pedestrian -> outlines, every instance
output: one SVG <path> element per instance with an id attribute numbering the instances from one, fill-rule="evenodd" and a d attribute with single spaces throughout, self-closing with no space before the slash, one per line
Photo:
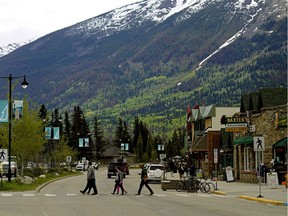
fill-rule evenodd
<path id="1" fill-rule="evenodd" d="M 124 189 L 122 184 L 123 180 L 123 175 L 119 167 L 117 167 L 116 170 L 117 173 L 116 174 L 114 189 L 112 193 L 110 194 L 114 195 L 116 190 L 117 190 L 118 186 L 120 188 L 122 193 L 121 195 L 124 195 Z"/>
<path id="2" fill-rule="evenodd" d="M 147 173 L 147 169 L 145 168 L 143 164 L 139 166 L 142 168 L 141 175 L 141 181 L 139 186 L 138 193 L 134 195 L 140 195 L 141 193 L 141 191 L 144 185 L 145 185 L 146 188 L 150 191 L 150 195 L 153 195 L 154 193 L 152 189 L 150 187 L 148 183 Z"/>
<path id="3" fill-rule="evenodd" d="M 124 192 L 126 195 L 128 193 L 126 189 L 124 187 L 124 183 L 123 185 L 124 179 L 122 176 L 122 180 L 118 186 L 117 185 L 116 193 L 119 194 L 119 191 L 121 187 L 119 186 L 122 185 Z"/>
<path id="4" fill-rule="evenodd" d="M 171 173 L 171 177 L 173 177 L 173 175 L 175 168 L 175 164 L 172 158 L 169 162 L 169 168 Z"/>
<path id="5" fill-rule="evenodd" d="M 184 177 L 184 173 L 185 171 L 182 164 L 179 166 L 179 170 L 178 170 L 180 179 L 181 181 Z"/>
<path id="6" fill-rule="evenodd" d="M 89 194 L 91 189 L 92 188 L 93 188 L 93 192 L 95 192 L 91 195 L 97 195 L 98 193 L 96 185 L 96 181 L 94 169 L 92 165 L 92 162 L 90 161 L 88 162 L 87 177 L 87 182 L 86 186 L 84 190 L 80 190 L 80 191 L 83 195 L 88 190 L 87 194 Z"/>

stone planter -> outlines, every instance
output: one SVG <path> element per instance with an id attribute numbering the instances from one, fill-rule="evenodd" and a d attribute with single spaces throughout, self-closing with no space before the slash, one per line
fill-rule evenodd
<path id="1" fill-rule="evenodd" d="M 166 189 L 171 189 L 176 190 L 176 185 L 179 180 L 162 180 L 161 183 L 161 189 L 164 191 L 168 190 Z"/>

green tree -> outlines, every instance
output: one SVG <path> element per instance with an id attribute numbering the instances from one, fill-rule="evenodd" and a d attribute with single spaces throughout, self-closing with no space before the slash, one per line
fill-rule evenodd
<path id="1" fill-rule="evenodd" d="M 16 156 L 18 161 L 23 167 L 26 162 L 31 161 L 38 161 L 40 153 L 42 152 L 45 141 L 44 139 L 43 122 L 39 115 L 39 110 L 30 108 L 28 104 L 25 97 L 23 105 L 23 115 L 21 120 L 17 121 L 13 121 L 13 128 L 12 151 L 12 155 Z"/>
<path id="2" fill-rule="evenodd" d="M 101 128 L 100 129 L 100 124 L 97 117 L 95 117 L 94 120 L 94 127 L 93 127 L 95 150 L 95 157 L 97 161 L 101 158 L 101 156 L 105 149 L 104 148 L 105 142 L 103 136 L 103 132 Z"/>
<path id="3" fill-rule="evenodd" d="M 89 160 L 93 159 L 92 147 L 92 141 L 89 126 L 86 121 L 83 113 L 80 107 L 79 106 L 75 106 L 74 108 L 74 112 L 72 114 L 71 133 L 71 143 L 73 143 L 73 146 L 72 146 L 74 150 L 78 151 L 78 160 L 81 160 L 83 156 L 84 157 Z M 79 138 L 88 138 L 90 143 L 89 147 L 79 147 Z"/>
<path id="4" fill-rule="evenodd" d="M 137 149 L 135 153 L 136 159 L 135 157 L 136 161 L 137 162 L 142 162 L 143 160 L 143 154 L 144 156 L 143 147 L 143 143 L 141 133 L 138 139 L 137 145 Z"/>

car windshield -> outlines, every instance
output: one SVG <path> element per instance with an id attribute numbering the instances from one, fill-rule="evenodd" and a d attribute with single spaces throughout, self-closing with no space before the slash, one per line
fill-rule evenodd
<path id="1" fill-rule="evenodd" d="M 163 170 L 163 167 L 161 166 L 152 166 L 154 165 L 150 166 L 150 170 L 154 170 L 158 169 Z"/>

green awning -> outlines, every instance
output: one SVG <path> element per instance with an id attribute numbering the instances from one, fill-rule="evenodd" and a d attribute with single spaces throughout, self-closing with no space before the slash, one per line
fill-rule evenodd
<path id="1" fill-rule="evenodd" d="M 233 141 L 234 145 L 237 145 L 241 144 L 239 145 L 244 144 L 253 144 L 253 136 L 246 136 L 239 138 Z"/>
<path id="2" fill-rule="evenodd" d="M 287 137 L 284 138 L 276 142 L 273 146 L 276 147 L 282 147 L 287 146 Z"/>

